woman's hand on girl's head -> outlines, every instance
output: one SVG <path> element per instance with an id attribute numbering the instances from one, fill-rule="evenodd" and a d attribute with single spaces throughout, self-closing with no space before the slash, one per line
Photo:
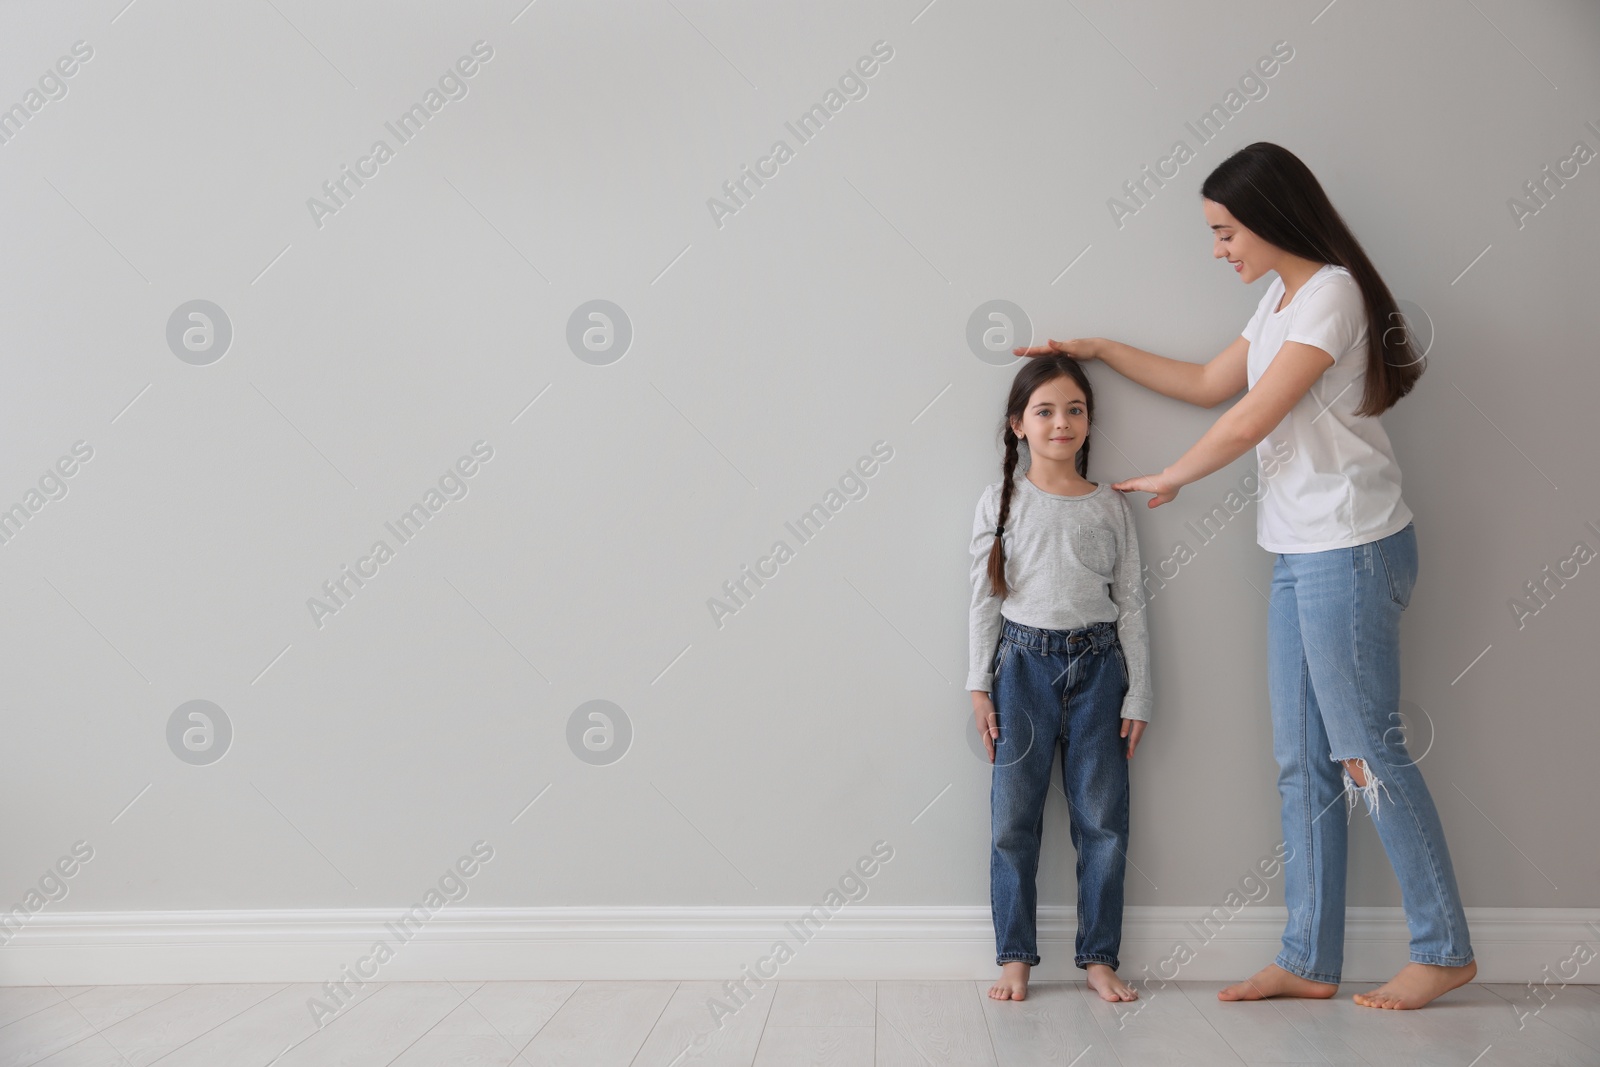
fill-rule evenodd
<path id="1" fill-rule="evenodd" d="M 1127 739 L 1128 743 L 1125 754 L 1126 758 L 1131 759 L 1147 725 L 1146 721 L 1124 718 L 1121 723 L 1121 731 L 1120 736 Z"/>
<path id="2" fill-rule="evenodd" d="M 1060 340 L 1048 339 L 1047 344 L 1014 348 L 1013 354 L 1019 356 L 1034 357 L 1042 355 L 1066 354 L 1080 361 L 1089 361 L 1097 358 L 1099 338 Z"/>
<path id="3" fill-rule="evenodd" d="M 1177 496 L 1181 486 L 1171 481 L 1164 475 L 1144 475 L 1112 484 L 1113 489 L 1124 492 L 1146 492 L 1154 494 L 1147 506 L 1153 508 L 1172 501 Z"/>

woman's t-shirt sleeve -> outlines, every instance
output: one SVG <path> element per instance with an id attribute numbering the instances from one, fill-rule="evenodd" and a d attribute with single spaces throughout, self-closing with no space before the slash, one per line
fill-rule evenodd
<path id="1" fill-rule="evenodd" d="M 1241 335 L 1248 341 L 1251 346 L 1255 346 L 1260 343 L 1262 321 L 1268 313 L 1269 306 L 1275 305 L 1281 289 L 1275 284 L 1268 287 L 1268 291 L 1259 302 L 1254 313 L 1241 331 Z"/>
<path id="2" fill-rule="evenodd" d="M 1284 340 L 1308 344 L 1327 352 L 1337 363 L 1344 355 L 1365 345 L 1367 329 L 1365 304 L 1358 285 L 1351 278 L 1333 278 L 1306 295 L 1297 307 Z"/>

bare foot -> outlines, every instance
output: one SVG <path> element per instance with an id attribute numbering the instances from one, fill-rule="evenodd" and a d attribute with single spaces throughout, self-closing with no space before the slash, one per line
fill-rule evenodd
<path id="1" fill-rule="evenodd" d="M 1137 999 L 1137 992 L 1121 980 L 1111 966 L 1101 963 L 1088 963 L 1086 983 L 1098 992 L 1101 998 L 1107 1001 L 1131 1001 Z"/>
<path id="2" fill-rule="evenodd" d="M 1362 1006 L 1389 1009 L 1414 1009 L 1423 1007 L 1441 995 L 1470 982 L 1477 972 L 1476 962 L 1471 962 L 1459 968 L 1410 962 L 1388 982 L 1369 992 L 1354 994 L 1353 1001 Z"/>
<path id="3" fill-rule="evenodd" d="M 1219 1000 L 1226 1001 L 1258 1000 L 1277 996 L 1286 996 L 1325 999 L 1334 996 L 1338 985 L 1312 981 L 1293 974 L 1274 964 L 1270 964 L 1254 976 L 1218 991 L 1217 996 Z"/>
<path id="4" fill-rule="evenodd" d="M 1030 966 L 1026 961 L 1008 961 L 1002 965 L 1001 976 L 987 993 L 991 998 L 999 1000 L 1024 1000 L 1026 995 Z"/>

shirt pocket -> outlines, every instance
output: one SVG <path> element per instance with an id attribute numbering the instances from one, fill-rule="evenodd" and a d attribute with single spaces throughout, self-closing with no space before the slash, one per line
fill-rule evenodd
<path id="1" fill-rule="evenodd" d="M 1069 539 L 1073 552 L 1081 564 L 1109 580 L 1113 575 L 1117 558 L 1116 537 L 1110 530 L 1096 526 L 1074 528 Z"/>

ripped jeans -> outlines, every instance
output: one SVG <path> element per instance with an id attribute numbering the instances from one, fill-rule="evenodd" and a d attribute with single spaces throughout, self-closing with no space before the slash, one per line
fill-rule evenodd
<path id="1" fill-rule="evenodd" d="M 1406 745 L 1400 715 L 1400 620 L 1416 580 L 1418 565 L 1414 523 L 1387 537 L 1351 548 L 1276 555 L 1269 608 L 1268 676 L 1284 838 L 1291 851 L 1285 864 L 1285 899 L 1289 915 L 1277 966 L 1314 982 L 1339 983 L 1343 959 L 1348 817 L 1362 797 L 1399 883 L 1410 937 L 1410 960 L 1428 965 L 1463 966 L 1473 959 L 1468 929 L 1441 823 L 1428 789 Z M 1343 761 L 1362 759 L 1364 786 L 1357 786 Z"/>

